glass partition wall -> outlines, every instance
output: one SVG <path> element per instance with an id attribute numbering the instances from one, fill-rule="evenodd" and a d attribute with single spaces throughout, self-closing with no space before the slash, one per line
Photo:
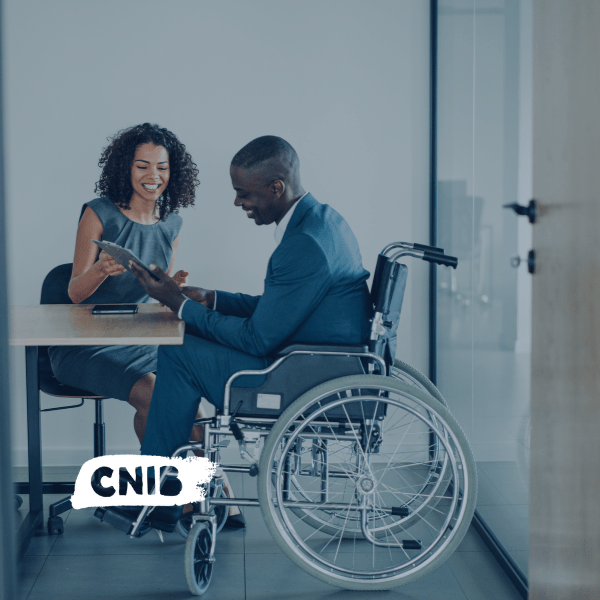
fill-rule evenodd
<path id="1" fill-rule="evenodd" d="M 437 384 L 472 445 L 479 472 L 478 513 L 525 577 L 528 570 L 528 470 L 531 282 L 525 264 L 516 267 L 515 254 L 525 258 L 530 247 L 530 224 L 502 205 L 516 202 L 527 204 L 531 197 L 531 0 L 437 0 L 436 190 L 437 222 L 437 245 L 459 258 L 459 267 L 455 270 L 437 268 L 436 288 L 437 364 Z"/>

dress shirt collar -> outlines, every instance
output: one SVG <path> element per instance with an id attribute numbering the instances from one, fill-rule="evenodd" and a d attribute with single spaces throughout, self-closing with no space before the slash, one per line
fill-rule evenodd
<path id="1" fill-rule="evenodd" d="M 285 215 L 277 226 L 274 233 L 275 240 L 277 245 L 279 245 L 284 235 L 288 225 L 296 208 L 300 202 L 308 193 L 307 192 L 297 200 L 292 207 Z"/>

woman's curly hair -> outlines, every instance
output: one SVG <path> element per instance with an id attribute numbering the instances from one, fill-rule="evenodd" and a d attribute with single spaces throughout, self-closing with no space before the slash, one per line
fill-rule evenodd
<path id="1" fill-rule="evenodd" d="M 110 143 L 103 151 L 98 164 L 103 169 L 100 179 L 95 186 L 95 193 L 107 197 L 122 209 L 129 209 L 133 190 L 131 182 L 131 170 L 136 150 L 139 146 L 148 143 L 163 147 L 167 150 L 169 157 L 170 176 L 167 188 L 158 200 L 159 217 L 162 221 L 172 212 L 177 213 L 180 208 L 193 205 L 195 198 L 195 189 L 199 184 L 197 167 L 185 147 L 172 132 L 155 124 L 145 123 L 119 131 L 113 138 L 108 138 Z"/>

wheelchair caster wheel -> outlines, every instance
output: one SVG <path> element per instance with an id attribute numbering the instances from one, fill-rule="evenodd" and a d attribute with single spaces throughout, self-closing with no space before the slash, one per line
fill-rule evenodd
<path id="1" fill-rule="evenodd" d="M 193 523 L 193 518 L 194 510 L 190 513 L 186 513 L 178 522 L 176 526 L 175 531 L 181 535 L 185 539 L 187 539 Z M 228 515 L 229 506 L 225 505 L 214 506 L 217 522 L 217 532 L 220 532 L 223 528 L 227 519 Z M 221 498 L 228 498 L 223 490 L 221 493 Z"/>
<path id="2" fill-rule="evenodd" d="M 202 595 L 209 587 L 212 576 L 214 562 L 215 558 L 211 555 L 212 539 L 211 526 L 205 522 L 197 522 L 191 529 L 187 541 L 185 555 L 185 563 L 186 579 L 191 593 L 195 595 Z"/>
<path id="3" fill-rule="evenodd" d="M 59 535 L 64 533 L 64 524 L 63 520 L 59 515 L 54 517 L 49 517 L 47 524 L 47 530 L 50 535 L 59 534 Z"/>
<path id="4" fill-rule="evenodd" d="M 17 510 L 22 506 L 23 502 L 23 500 L 21 496 L 17 495 L 15 497 L 16 506 L 16 510 Z"/>

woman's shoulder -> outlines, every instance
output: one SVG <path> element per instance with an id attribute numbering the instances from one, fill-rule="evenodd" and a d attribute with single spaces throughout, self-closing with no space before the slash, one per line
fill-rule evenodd
<path id="1" fill-rule="evenodd" d="M 102 224 L 103 228 L 106 233 L 116 227 L 118 230 L 123 227 L 123 219 L 126 218 L 111 200 L 106 197 L 98 197 L 83 204 L 80 216 L 80 221 L 88 207 L 94 212 Z"/>
<path id="2" fill-rule="evenodd" d="M 99 210 L 103 212 L 108 212 L 112 214 L 116 214 L 117 213 L 122 214 L 115 204 L 110 198 L 106 197 L 99 197 L 87 202 L 86 202 L 84 206 L 90 206 L 94 211 Z"/>
<path id="3" fill-rule="evenodd" d="M 100 197 L 89 201 L 83 204 L 81 213 L 81 217 L 85 211 L 87 207 L 91 208 L 102 220 L 102 215 L 109 214 L 115 214 L 115 208 L 117 213 L 121 213 L 120 212 L 109 198 L 105 197 Z"/>

